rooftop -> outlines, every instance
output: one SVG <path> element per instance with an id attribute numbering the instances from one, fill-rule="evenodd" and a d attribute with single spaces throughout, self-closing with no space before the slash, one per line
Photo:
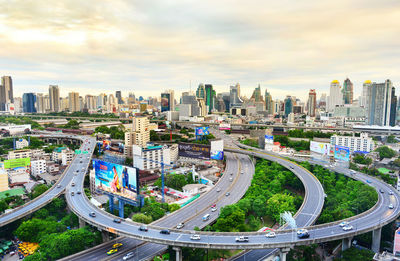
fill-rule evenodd
<path id="1" fill-rule="evenodd" d="M 23 188 L 14 188 L 16 189 L 12 189 L 0 192 L 0 199 L 3 199 L 9 196 L 23 195 L 26 194 L 25 190 Z"/>

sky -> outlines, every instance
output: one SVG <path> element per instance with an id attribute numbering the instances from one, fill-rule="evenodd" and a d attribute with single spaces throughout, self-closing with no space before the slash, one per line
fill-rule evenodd
<path id="1" fill-rule="evenodd" d="M 20 96 L 25 92 L 48 92 L 48 84 L 59 84 L 62 96 L 67 96 L 68 92 L 77 91 L 82 95 L 88 94 L 113 93 L 120 89 L 125 97 L 130 92 L 146 97 L 159 96 L 161 91 L 172 88 L 179 97 L 181 92 L 196 89 L 199 83 L 212 83 L 218 92 L 229 91 L 229 86 L 240 82 L 242 94 L 250 96 L 255 87 L 261 85 L 262 93 L 267 87 L 274 99 L 292 95 L 305 99 L 310 89 L 316 89 L 318 98 L 322 92 L 328 93 L 330 82 L 336 78 L 342 83 L 347 76 L 354 84 L 356 97 L 360 94 L 364 80 L 380 82 L 390 78 L 394 85 L 400 87 L 400 0 L 343 0 L 327 1 L 251 0 L 243 1 L 145 0 L 106 0 L 102 1 L 88 0 L 60 0 L 54 1 L 30 0 L 0 0 L 0 75 L 12 75 L 14 84 L 14 96 Z"/>

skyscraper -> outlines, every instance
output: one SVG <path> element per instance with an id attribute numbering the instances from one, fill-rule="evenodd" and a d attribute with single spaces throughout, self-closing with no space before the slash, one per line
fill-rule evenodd
<path id="1" fill-rule="evenodd" d="M 333 80 L 331 83 L 330 88 L 330 92 L 327 103 L 327 110 L 330 112 L 332 112 L 337 105 L 342 105 L 343 103 L 343 93 L 341 92 L 341 88 L 340 84 L 338 80 Z"/>
<path id="2" fill-rule="evenodd" d="M 23 112 L 28 113 L 35 113 L 36 111 L 35 105 L 36 101 L 36 95 L 33 93 L 24 93 L 22 99 L 23 97 Z"/>
<path id="3" fill-rule="evenodd" d="M 43 93 L 39 93 L 37 94 L 36 95 L 36 112 L 39 113 L 44 113 L 46 112 L 45 101 L 45 97 Z"/>
<path id="4" fill-rule="evenodd" d="M 366 108 L 369 101 L 368 96 L 369 89 L 371 88 L 372 84 L 373 83 L 369 80 L 366 80 L 363 84 L 363 88 L 359 106 Z"/>
<path id="5" fill-rule="evenodd" d="M 4 76 L 1 78 L 0 93 L 0 110 L 5 111 L 8 103 L 13 103 L 13 87 L 12 80 L 11 76 Z"/>
<path id="6" fill-rule="evenodd" d="M 390 121 L 392 96 L 392 82 L 389 80 L 387 80 L 383 83 L 379 83 L 373 82 L 367 90 L 366 97 L 367 97 L 366 108 L 366 113 L 367 117 L 366 120 L 368 125 L 386 126 L 390 125 Z"/>
<path id="7" fill-rule="evenodd" d="M 59 112 L 60 105 L 59 104 L 60 96 L 59 91 L 59 87 L 56 85 L 50 85 L 49 88 L 50 109 L 51 112 Z"/>
<path id="8" fill-rule="evenodd" d="M 395 87 L 392 87 L 391 94 L 390 112 L 390 116 L 389 125 L 391 126 L 395 126 L 396 121 L 397 107 L 397 96 L 395 94 Z"/>
<path id="9" fill-rule="evenodd" d="M 230 108 L 235 107 L 239 107 L 241 106 L 243 102 L 240 97 L 240 84 L 238 83 L 234 86 L 230 86 Z"/>
<path id="10" fill-rule="evenodd" d="M 343 104 L 352 104 L 353 102 L 353 84 L 350 80 L 349 78 L 346 78 L 344 82 L 342 91 L 343 93 Z"/>
<path id="11" fill-rule="evenodd" d="M 116 91 L 116 95 L 115 96 L 118 102 L 118 104 L 123 104 L 122 96 L 121 91 Z"/>
<path id="12" fill-rule="evenodd" d="M 284 114 L 286 118 L 290 113 L 294 112 L 293 111 L 294 101 L 292 97 L 288 95 L 287 95 L 284 101 Z"/>
<path id="13" fill-rule="evenodd" d="M 200 99 L 205 99 L 205 89 L 204 84 L 200 83 L 196 91 L 196 97 Z"/>
<path id="14" fill-rule="evenodd" d="M 165 92 L 161 93 L 161 111 L 175 111 L 175 105 L 174 90 L 166 90 Z"/>
<path id="15" fill-rule="evenodd" d="M 253 92 L 252 97 L 251 95 L 251 99 L 255 101 L 256 102 L 262 102 L 263 100 L 263 96 L 262 98 L 261 92 L 260 85 L 258 85 Z"/>
<path id="16" fill-rule="evenodd" d="M 80 107 L 79 94 L 78 92 L 70 92 L 68 96 L 69 100 L 69 111 L 72 112 L 80 111 Z"/>
<path id="17" fill-rule="evenodd" d="M 268 114 L 273 114 L 273 109 L 272 98 L 271 94 L 267 91 L 267 88 L 265 91 L 265 104 L 266 110 Z"/>
<path id="18" fill-rule="evenodd" d="M 307 105 L 308 111 L 308 115 L 311 117 L 315 117 L 316 113 L 316 93 L 315 89 L 310 89 L 309 94 L 309 96 Z"/>
<path id="19" fill-rule="evenodd" d="M 216 93 L 214 89 L 213 91 L 213 86 L 210 84 L 205 84 L 205 95 L 206 93 L 205 102 L 208 109 L 208 113 L 213 113 L 211 112 L 215 109 L 216 97 Z"/>

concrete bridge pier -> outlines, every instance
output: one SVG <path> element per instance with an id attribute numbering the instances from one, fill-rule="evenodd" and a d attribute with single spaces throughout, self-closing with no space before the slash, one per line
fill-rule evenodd
<path id="1" fill-rule="evenodd" d="M 378 253 L 380 251 L 380 247 L 381 235 L 382 228 L 378 228 L 378 229 L 373 230 L 372 239 L 372 251 L 375 251 L 373 252 Z"/>
<path id="2" fill-rule="evenodd" d="M 79 228 L 82 228 L 86 226 L 86 223 L 83 219 L 79 218 Z"/>
<path id="3" fill-rule="evenodd" d="M 109 232 L 105 230 L 102 230 L 101 234 L 102 234 L 103 243 L 104 242 L 108 242 L 110 239 Z"/>
<path id="4" fill-rule="evenodd" d="M 286 258 L 287 254 L 290 250 L 290 248 L 281 248 L 279 252 L 280 261 L 286 261 Z"/>
<path id="5" fill-rule="evenodd" d="M 176 261 L 181 261 L 183 260 L 182 253 L 182 249 L 179 247 L 175 247 L 175 246 L 171 249 L 175 250 L 176 254 Z"/>
<path id="6" fill-rule="evenodd" d="M 351 247 L 351 245 L 352 237 L 348 238 L 346 238 L 342 239 L 342 251 L 344 251 L 349 248 Z"/>

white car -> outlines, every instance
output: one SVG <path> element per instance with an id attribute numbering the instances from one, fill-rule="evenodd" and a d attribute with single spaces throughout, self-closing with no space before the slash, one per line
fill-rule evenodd
<path id="1" fill-rule="evenodd" d="M 184 227 L 184 223 L 180 223 L 175 227 L 178 229 L 180 229 Z"/>
<path id="2" fill-rule="evenodd" d="M 133 257 L 134 256 L 134 252 L 130 252 L 126 254 L 123 258 L 123 260 L 127 260 Z"/>
<path id="3" fill-rule="evenodd" d="M 394 194 L 393 191 L 389 191 L 389 195 L 393 195 Z"/>
<path id="4" fill-rule="evenodd" d="M 344 221 L 339 224 L 340 227 L 344 227 L 350 224 L 348 223 L 350 222 Z"/>
<path id="5" fill-rule="evenodd" d="M 238 242 L 248 242 L 249 240 L 250 239 L 246 236 L 239 236 L 238 238 L 237 236 L 235 240 Z"/>
<path id="6" fill-rule="evenodd" d="M 389 206 L 389 209 L 393 209 L 394 208 L 393 204 L 389 204 L 388 208 Z"/>
<path id="7" fill-rule="evenodd" d="M 217 190 L 215 191 L 220 192 L 221 190 L 221 188 L 217 188 Z"/>
<path id="8" fill-rule="evenodd" d="M 353 226 L 349 225 L 345 226 L 343 228 L 344 231 L 348 231 L 353 229 Z"/>
<path id="9" fill-rule="evenodd" d="M 306 229 L 299 229 L 297 232 L 298 236 L 300 234 L 308 233 L 308 230 Z"/>
<path id="10" fill-rule="evenodd" d="M 200 240 L 201 239 L 200 235 L 196 234 L 194 234 L 190 236 L 190 239 L 193 240 Z"/>
<path id="11" fill-rule="evenodd" d="M 269 232 L 265 235 L 267 238 L 272 238 L 276 237 L 276 236 L 275 232 L 271 231 Z"/>
<path id="12" fill-rule="evenodd" d="M 214 206 L 212 209 L 211 207 L 211 211 L 214 212 L 217 210 Z"/>

